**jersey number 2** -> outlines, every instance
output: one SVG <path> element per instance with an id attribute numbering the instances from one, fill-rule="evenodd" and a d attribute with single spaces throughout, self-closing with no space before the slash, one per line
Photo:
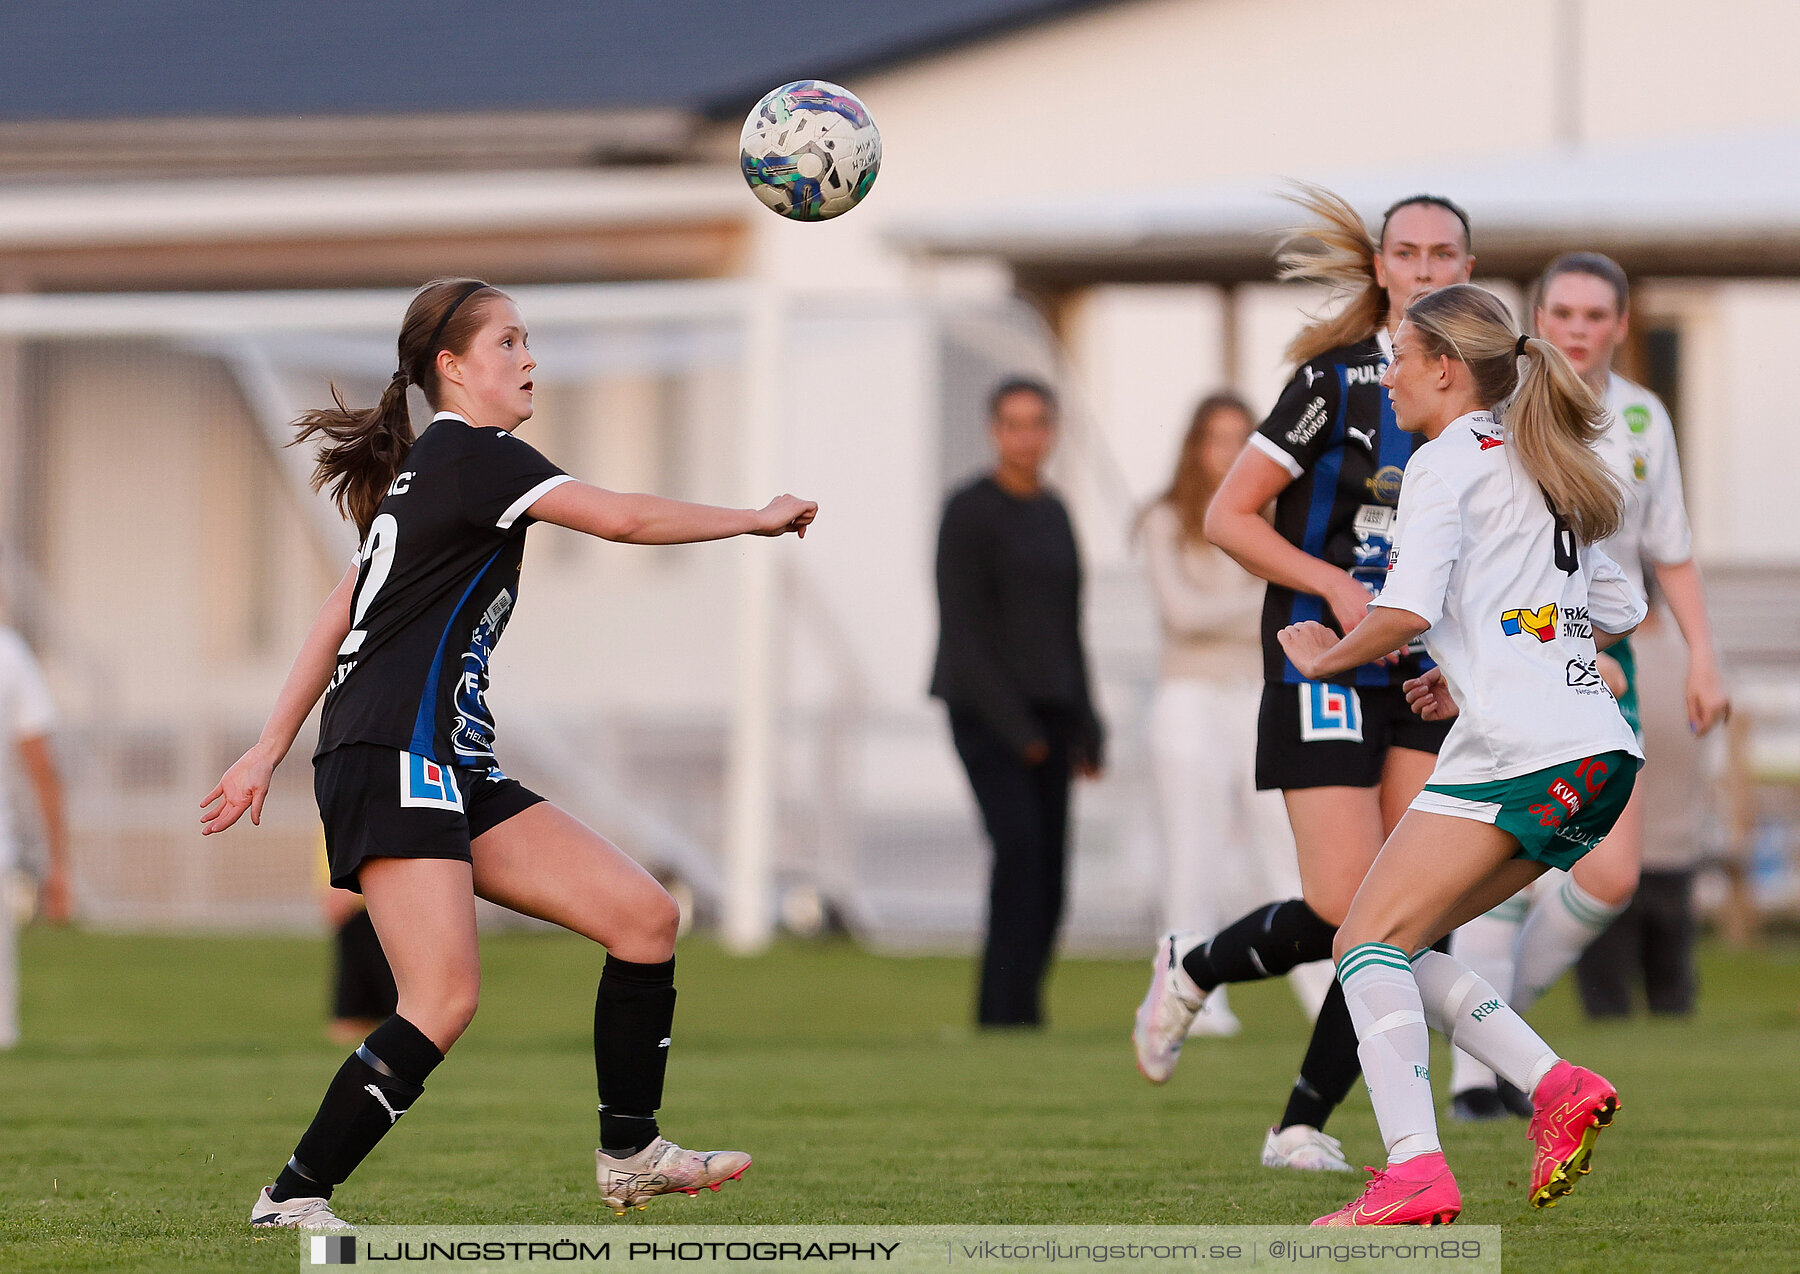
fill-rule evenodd
<path id="1" fill-rule="evenodd" d="M 366 631 L 360 627 L 376 596 L 384 585 L 392 568 L 397 542 L 398 523 L 392 514 L 381 514 L 372 522 L 363 552 L 368 569 L 361 585 L 357 590 L 351 630 L 340 649 L 339 654 L 354 654 L 366 639 Z"/>

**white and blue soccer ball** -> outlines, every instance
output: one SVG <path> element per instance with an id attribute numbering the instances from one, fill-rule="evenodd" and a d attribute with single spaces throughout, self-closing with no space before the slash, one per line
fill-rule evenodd
<path id="1" fill-rule="evenodd" d="M 846 89 L 824 81 L 804 80 L 783 85 L 766 95 L 749 114 L 740 138 L 740 161 L 744 177 L 759 200 L 783 216 L 803 222 L 832 219 L 855 207 L 867 193 L 878 174 L 881 156 L 880 134 L 864 104 Z"/>

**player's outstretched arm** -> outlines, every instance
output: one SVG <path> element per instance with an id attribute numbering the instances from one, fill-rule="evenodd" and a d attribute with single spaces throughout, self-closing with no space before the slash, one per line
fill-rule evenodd
<path id="1" fill-rule="evenodd" d="M 817 513 L 817 503 L 782 494 L 760 510 L 730 509 L 645 494 L 618 493 L 577 481 L 560 483 L 534 502 L 527 511 L 533 518 L 617 542 L 637 544 L 673 544 L 711 541 L 747 534 L 777 536 L 792 532 L 802 537 Z"/>
<path id="2" fill-rule="evenodd" d="M 1278 640 L 1295 668 L 1308 680 L 1325 680 L 1365 664 L 1376 662 L 1406 647 L 1431 627 L 1422 616 L 1394 607 L 1375 607 L 1341 640 L 1327 626 L 1311 621 L 1291 625 L 1279 631 Z"/>
<path id="3" fill-rule="evenodd" d="M 325 691 L 335 671 L 338 652 L 350 630 L 352 603 L 359 568 L 353 566 L 326 600 L 308 632 L 257 743 L 226 771 L 217 785 L 201 803 L 202 834 L 220 833 L 233 825 L 247 810 L 257 826 L 273 771 L 287 753 L 311 709 Z"/>

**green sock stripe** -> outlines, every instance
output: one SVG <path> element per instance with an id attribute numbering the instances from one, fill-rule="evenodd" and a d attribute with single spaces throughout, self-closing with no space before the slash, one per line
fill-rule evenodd
<path id="1" fill-rule="evenodd" d="M 1417 961 L 1434 948 L 1426 947 L 1415 952 L 1408 957 L 1409 963 L 1416 964 Z"/>
<path id="2" fill-rule="evenodd" d="M 1366 942 L 1358 944 L 1345 953 L 1343 959 L 1346 960 L 1361 953 L 1378 954 L 1389 954 L 1397 958 L 1404 959 L 1406 954 L 1399 948 L 1391 944 L 1378 942 Z"/>
<path id="3" fill-rule="evenodd" d="M 1347 960 L 1339 965 L 1338 974 L 1340 982 L 1376 968 L 1388 968 L 1411 975 L 1411 966 L 1403 960 L 1394 960 L 1386 958 L 1365 958 L 1354 962 Z"/>
<path id="4" fill-rule="evenodd" d="M 1399 948 L 1380 943 L 1363 943 L 1349 950 L 1339 962 L 1339 966 L 1373 959 L 1407 965 L 1406 955 Z"/>
<path id="5" fill-rule="evenodd" d="M 1614 914 L 1612 910 L 1596 906 L 1575 895 L 1571 886 L 1575 883 L 1571 880 L 1565 883 L 1558 893 L 1559 900 L 1565 908 L 1578 922 L 1591 927 L 1602 927 L 1609 922 Z"/>
<path id="6" fill-rule="evenodd" d="M 1373 967 L 1387 967 L 1410 973 L 1412 967 L 1401 949 L 1386 943 L 1364 943 L 1352 948 L 1338 963 L 1338 973 L 1340 980 Z"/>
<path id="7" fill-rule="evenodd" d="M 1491 909 L 1485 915 L 1496 920 L 1509 923 L 1521 923 L 1528 913 L 1530 904 L 1529 899 L 1521 896 L 1515 896 Z"/>

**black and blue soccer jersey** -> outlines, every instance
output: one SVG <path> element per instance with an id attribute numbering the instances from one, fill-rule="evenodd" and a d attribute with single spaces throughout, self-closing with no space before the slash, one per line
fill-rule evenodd
<path id="1" fill-rule="evenodd" d="M 1301 365 L 1250 442 L 1295 479 L 1275 500 L 1274 527 L 1285 538 L 1308 553 L 1345 570 L 1375 593 L 1384 585 L 1403 471 L 1421 437 L 1400 431 L 1386 391 L 1379 383 L 1388 359 L 1378 339 L 1330 350 Z M 1304 680 L 1282 651 L 1275 634 L 1289 624 L 1313 619 L 1341 631 L 1324 598 L 1271 583 L 1266 591 L 1261 630 L 1266 682 L 1295 684 Z M 1392 668 L 1368 664 L 1338 681 L 1361 687 L 1396 685 L 1420 672 L 1422 656 L 1411 655 Z"/>
<path id="2" fill-rule="evenodd" d="M 446 766 L 493 765 L 494 722 L 485 701 L 489 660 L 517 601 L 529 505 L 569 477 L 532 447 L 503 429 L 473 427 L 458 416 L 441 412 L 410 449 L 361 546 L 350 633 L 340 649 L 336 673 L 324 699 L 317 756 L 348 743 L 371 743 L 406 751 Z"/>

